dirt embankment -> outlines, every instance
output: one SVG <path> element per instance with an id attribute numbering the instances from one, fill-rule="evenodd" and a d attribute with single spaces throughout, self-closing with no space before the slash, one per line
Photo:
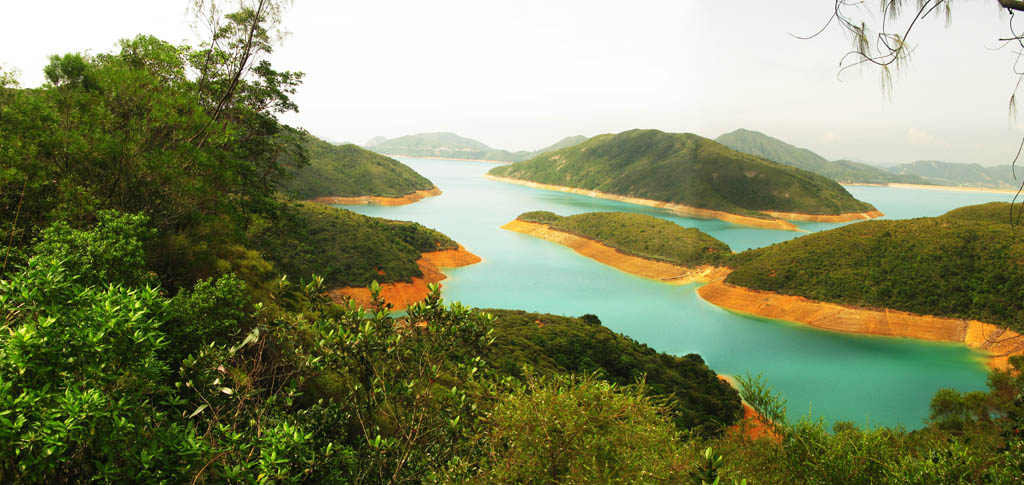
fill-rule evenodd
<path id="1" fill-rule="evenodd" d="M 757 439 L 765 437 L 779 441 L 779 438 L 771 427 L 765 424 L 755 409 L 746 402 L 742 401 L 743 413 L 742 421 L 728 428 L 730 432 L 740 432 L 750 439 Z M 726 382 L 738 391 L 739 387 L 732 377 L 724 374 L 718 374 L 717 377 L 721 380 Z"/>
<path id="2" fill-rule="evenodd" d="M 725 277 L 720 273 L 728 269 L 706 265 L 694 268 L 685 267 L 663 262 L 632 256 L 593 240 L 553 229 L 549 225 L 518 220 L 513 220 L 500 228 L 530 235 L 566 246 L 582 255 L 629 273 L 643 277 L 657 280 L 672 284 L 687 284 L 697 281 L 710 281 Z"/>
<path id="3" fill-rule="evenodd" d="M 647 206 L 671 210 L 683 216 L 707 219 L 717 219 L 737 224 L 767 229 L 801 231 L 798 227 L 788 221 L 777 219 L 762 219 L 734 214 L 722 211 L 698 208 L 681 204 L 610 194 L 592 190 L 544 184 L 511 178 L 493 176 L 485 174 L 485 178 L 492 180 L 522 185 L 534 188 L 559 191 Z"/>
<path id="4" fill-rule="evenodd" d="M 766 211 L 762 212 L 773 217 L 789 220 L 812 222 L 818 222 L 837 223 L 871 219 L 884 216 L 883 212 L 875 210 L 871 211 L 855 213 L 846 213 L 834 215 L 821 215 L 797 213 Z"/>
<path id="5" fill-rule="evenodd" d="M 759 316 L 796 322 L 827 330 L 875 335 L 913 338 L 934 341 L 963 343 L 970 347 L 989 353 L 988 367 L 1007 370 L 1009 356 L 1024 353 L 1024 336 L 992 324 L 971 320 L 922 315 L 896 310 L 859 308 L 741 287 L 719 281 L 715 281 L 698 289 L 698 294 L 708 302 L 730 310 Z"/>
<path id="6" fill-rule="evenodd" d="M 438 268 L 467 266 L 482 261 L 480 257 L 470 252 L 460 245 L 457 249 L 428 252 L 422 253 L 417 263 L 422 273 L 422 277 L 414 277 L 411 282 L 396 282 L 382 284 L 381 295 L 385 301 L 392 303 L 395 311 L 403 310 L 413 303 L 423 300 L 429 293 L 428 287 L 430 283 L 440 282 L 447 277 Z M 353 299 L 361 306 L 368 307 L 371 301 L 369 289 L 365 287 L 344 287 L 327 291 L 329 296 L 337 303 L 342 303 L 349 298 Z"/>
<path id="7" fill-rule="evenodd" d="M 397 197 L 369 196 L 340 197 L 330 196 L 314 198 L 310 201 L 330 205 L 334 204 L 339 205 L 371 205 L 398 206 L 413 203 L 428 197 L 442 195 L 441 189 L 436 187 L 426 190 L 419 190 L 403 196 Z"/>

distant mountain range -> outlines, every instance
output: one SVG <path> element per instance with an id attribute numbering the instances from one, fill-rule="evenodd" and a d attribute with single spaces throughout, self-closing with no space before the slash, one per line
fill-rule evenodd
<path id="1" fill-rule="evenodd" d="M 718 136 L 716 141 L 735 150 L 814 172 L 844 183 L 857 183 L 878 184 L 899 183 L 1013 189 L 1019 186 L 1008 166 L 985 167 L 975 163 L 966 164 L 935 161 L 919 161 L 883 167 L 857 161 L 845 160 L 830 161 L 807 149 L 798 147 L 756 131 L 740 129 Z"/>
<path id="2" fill-rule="evenodd" d="M 807 149 L 798 147 L 756 131 L 740 129 L 722 135 L 714 140 L 735 150 L 806 170 L 819 174 L 840 182 L 880 184 L 891 183 L 926 184 L 933 183 L 915 173 L 895 173 L 883 168 L 848 160 L 830 161 Z"/>
<path id="3" fill-rule="evenodd" d="M 895 173 L 921 176 L 936 184 L 943 185 L 980 187 L 1006 189 L 1017 189 L 1022 181 L 1014 179 L 1013 172 L 1009 166 L 1004 165 L 985 167 L 975 163 L 954 163 L 938 161 L 915 161 L 886 168 Z M 1024 167 L 1021 167 L 1020 174 L 1024 177 Z"/>
<path id="4" fill-rule="evenodd" d="M 539 154 L 575 145 L 587 139 L 583 136 L 574 136 L 565 138 L 554 144 L 537 151 L 511 151 L 493 148 L 479 141 L 448 132 L 436 132 L 410 135 L 389 139 L 378 136 L 367 141 L 364 148 L 386 155 L 401 156 L 435 157 L 448 158 L 516 162 L 529 159 Z"/>

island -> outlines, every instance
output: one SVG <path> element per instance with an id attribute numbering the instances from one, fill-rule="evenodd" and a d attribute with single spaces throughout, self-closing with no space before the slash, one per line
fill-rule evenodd
<path id="1" fill-rule="evenodd" d="M 440 268 L 464 266 L 480 262 L 480 258 L 443 234 L 413 222 L 395 221 L 361 215 L 350 211 L 308 202 L 289 202 L 281 209 L 287 215 L 279 217 L 276 225 L 257 238 L 257 247 L 274 265 L 276 270 L 296 282 L 307 280 L 314 274 L 323 277 L 329 296 L 339 304 L 353 298 L 361 306 L 368 306 L 371 300 L 368 285 L 375 280 L 382 285 L 381 295 L 398 310 L 425 298 L 428 293 L 428 285 L 446 279 Z"/>
<path id="2" fill-rule="evenodd" d="M 713 218 L 760 228 L 788 230 L 800 230 L 789 220 L 839 222 L 874 218 L 883 215 L 870 204 L 855 199 L 837 182 L 816 174 L 735 151 L 713 141 L 693 134 L 666 133 L 658 130 L 632 130 L 618 134 L 600 135 L 573 146 L 538 156 L 527 161 L 493 168 L 487 175 L 490 179 L 547 189 L 564 191 L 669 209 L 690 217 Z"/>
<path id="3" fill-rule="evenodd" d="M 441 191 L 429 180 L 399 161 L 351 144 L 335 145 L 311 136 L 305 136 L 304 142 L 309 162 L 299 168 L 286 180 L 282 189 L 288 195 L 299 200 L 308 200 L 324 204 L 353 205 L 357 204 L 404 205 L 432 196 L 440 195 Z"/>
<path id="4" fill-rule="evenodd" d="M 642 214 L 618 212 L 599 212 L 579 214 L 565 217 L 547 211 L 536 211 L 522 214 L 501 228 L 531 235 L 567 246 L 580 254 L 634 275 L 674 284 L 687 284 L 697 281 L 707 282 L 721 279 L 728 270 L 725 265 L 732 253 L 728 245 L 694 228 L 685 228 L 670 221 Z"/>
<path id="5" fill-rule="evenodd" d="M 586 140 L 585 136 L 579 135 L 566 137 L 553 144 L 536 151 L 511 151 L 493 148 L 479 141 L 448 132 L 437 132 L 407 135 L 391 139 L 378 136 L 367 141 L 364 148 L 386 155 L 476 161 L 499 162 L 517 162 L 529 159 L 544 153 L 575 145 Z"/>

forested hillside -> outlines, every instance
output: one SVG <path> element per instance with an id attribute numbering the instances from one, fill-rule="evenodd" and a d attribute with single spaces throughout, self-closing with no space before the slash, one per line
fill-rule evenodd
<path id="1" fill-rule="evenodd" d="M 283 184 L 282 191 L 295 198 L 305 200 L 323 197 L 379 196 L 384 197 L 399 197 L 420 190 L 428 190 L 434 187 L 433 183 L 407 166 L 398 161 L 351 144 L 334 145 L 309 135 L 306 139 L 305 149 L 309 160 L 308 165 L 297 169 Z"/>
<path id="2" fill-rule="evenodd" d="M 811 214 L 836 214 L 871 211 L 875 207 L 855 199 L 837 183 L 818 175 L 737 152 L 697 135 L 665 133 L 657 130 L 633 130 L 614 135 L 600 135 L 574 146 L 539 156 L 528 161 L 494 168 L 488 174 L 546 184 L 600 191 L 606 193 L 686 205 L 697 208 L 716 210 L 758 218 L 771 218 L 760 211 L 789 212 Z"/>
<path id="3" fill-rule="evenodd" d="M 807 297 L 812 299 L 872 307 L 897 309 L 922 314 L 975 319 L 1020 331 L 1024 328 L 1024 247 L 1010 223 L 1010 209 L 1008 203 L 990 203 L 957 209 L 939 217 L 889 221 L 867 221 L 812 234 L 764 248 L 747 251 L 733 258 L 734 269 L 725 282 L 751 288 Z"/>

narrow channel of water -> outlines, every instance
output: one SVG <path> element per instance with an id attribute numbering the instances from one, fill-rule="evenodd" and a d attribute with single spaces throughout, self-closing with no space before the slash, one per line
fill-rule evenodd
<path id="1" fill-rule="evenodd" d="M 735 375 L 760 374 L 788 400 L 791 419 L 811 413 L 828 421 L 849 420 L 859 424 L 921 426 L 928 413 L 929 398 L 939 389 L 948 387 L 963 391 L 985 389 L 986 370 L 980 355 L 961 345 L 928 343 L 906 339 L 848 335 L 814 329 L 805 326 L 735 314 L 702 301 L 695 290 L 699 285 L 673 286 L 636 277 L 581 256 L 560 245 L 498 228 L 524 211 L 547 210 L 563 215 L 594 211 L 624 211 L 650 214 L 690 227 L 696 227 L 729 244 L 736 251 L 780 242 L 801 235 L 795 232 L 747 228 L 720 221 L 684 218 L 659 209 L 491 181 L 481 177 L 493 163 L 404 158 L 400 159 L 435 183 L 445 194 L 405 206 L 343 206 L 363 214 L 417 222 L 443 232 L 485 259 L 481 264 L 445 271 L 444 297 L 477 307 L 512 308 L 566 315 L 597 314 L 606 326 L 662 351 L 675 354 L 699 353 L 717 372 Z M 848 187 L 853 196 L 873 204 L 892 218 L 933 216 L 961 206 L 1012 198 L 1006 194 L 870 187 Z M 839 224 L 799 223 L 805 231 L 829 229 Z"/>

